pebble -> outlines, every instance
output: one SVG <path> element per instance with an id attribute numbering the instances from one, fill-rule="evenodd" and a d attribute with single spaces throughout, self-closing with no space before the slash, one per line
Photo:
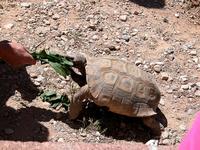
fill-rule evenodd
<path id="1" fill-rule="evenodd" d="M 198 63 L 199 59 L 198 57 L 194 57 L 192 60 L 193 62 Z"/>
<path id="2" fill-rule="evenodd" d="M 163 145 L 170 145 L 171 143 L 169 139 L 164 139 L 162 142 Z"/>
<path id="3" fill-rule="evenodd" d="M 183 124 L 182 123 L 179 127 L 181 131 L 186 131 L 186 126 Z"/>
<path id="4" fill-rule="evenodd" d="M 92 39 L 94 40 L 98 40 L 99 39 L 98 35 L 93 35 Z"/>
<path id="5" fill-rule="evenodd" d="M 185 85 L 181 85 L 181 89 L 186 90 L 190 89 L 189 88 L 189 85 L 187 84 Z"/>
<path id="6" fill-rule="evenodd" d="M 82 137 L 86 137 L 88 135 L 84 132 L 80 134 Z"/>
<path id="7" fill-rule="evenodd" d="M 15 26 L 14 25 L 13 23 L 7 23 L 9 24 L 5 24 L 3 27 L 6 29 L 11 29 Z"/>
<path id="8" fill-rule="evenodd" d="M 125 34 L 123 34 L 121 38 L 127 42 L 129 42 L 129 41 L 131 37 L 129 35 Z"/>
<path id="9" fill-rule="evenodd" d="M 176 12 L 175 17 L 179 18 L 181 16 L 179 15 L 181 14 L 177 13 Z"/>
<path id="10" fill-rule="evenodd" d="M 32 3 L 26 2 L 24 2 L 20 4 L 22 8 L 23 7 L 26 8 L 30 8 L 31 4 Z"/>
<path id="11" fill-rule="evenodd" d="M 197 55 L 197 51 L 196 50 L 192 50 L 190 53 L 190 55 L 196 56 Z"/>
<path id="12" fill-rule="evenodd" d="M 119 18 L 120 20 L 125 22 L 126 20 L 127 22 L 127 15 L 121 15 Z"/>
<path id="13" fill-rule="evenodd" d="M 100 132 L 97 131 L 95 134 L 96 136 L 100 136 L 101 135 Z"/>
<path id="14" fill-rule="evenodd" d="M 169 77 L 168 73 L 164 72 L 161 72 L 161 79 L 166 81 L 170 78 Z"/>
<path id="15" fill-rule="evenodd" d="M 14 130 L 10 128 L 7 128 L 4 130 L 5 134 L 10 135 L 14 133 Z"/>
<path id="16" fill-rule="evenodd" d="M 136 36 L 138 33 L 138 29 L 133 29 L 132 33 L 131 34 L 132 36 Z"/>
<path id="17" fill-rule="evenodd" d="M 163 18 L 163 22 L 168 23 L 169 22 L 167 18 Z"/>
<path id="18" fill-rule="evenodd" d="M 192 115 L 193 113 L 193 109 L 188 109 L 187 112 L 188 115 Z"/>
<path id="19" fill-rule="evenodd" d="M 39 35 L 40 34 L 45 34 L 50 31 L 50 28 L 48 27 L 38 27 L 37 29 L 36 27 L 35 33 Z"/>
<path id="20" fill-rule="evenodd" d="M 196 85 L 199 89 L 200 87 L 200 82 L 197 82 Z"/>
<path id="21" fill-rule="evenodd" d="M 35 79 L 35 81 L 40 82 L 41 82 L 46 78 L 41 75 L 37 75 L 39 76 Z"/>
<path id="22" fill-rule="evenodd" d="M 133 15 L 134 14 L 135 15 L 139 15 L 139 12 L 138 11 L 134 11 Z"/>
<path id="23" fill-rule="evenodd" d="M 55 20 L 56 20 L 60 18 L 61 17 L 57 14 L 55 14 L 51 17 Z"/>
<path id="24" fill-rule="evenodd" d="M 186 75 L 182 75 L 181 77 L 180 75 L 180 79 L 183 83 L 184 82 L 188 81 L 188 76 Z"/>
<path id="25" fill-rule="evenodd" d="M 165 105 L 165 103 L 164 99 L 161 98 L 159 104 L 163 106 Z"/>
<path id="26" fill-rule="evenodd" d="M 135 61 L 135 65 L 137 65 L 137 66 L 141 64 L 142 64 L 143 61 L 140 57 L 139 59 Z"/>
<path id="27" fill-rule="evenodd" d="M 169 138 L 169 132 L 168 131 L 164 131 L 162 134 L 162 138 L 165 139 Z"/>
<path id="28" fill-rule="evenodd" d="M 64 142 L 64 139 L 62 138 L 58 138 L 57 142 Z"/>
<path id="29" fill-rule="evenodd" d="M 200 90 L 197 90 L 195 93 L 196 98 L 197 97 L 200 97 Z"/>
<path id="30" fill-rule="evenodd" d="M 154 69 L 155 72 L 160 73 L 162 69 L 163 68 L 159 65 L 154 65 L 153 69 Z"/>

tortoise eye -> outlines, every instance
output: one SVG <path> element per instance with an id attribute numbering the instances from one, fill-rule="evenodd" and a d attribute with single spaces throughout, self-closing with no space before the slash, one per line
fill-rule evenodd
<path id="1" fill-rule="evenodd" d="M 149 93 L 150 95 L 154 95 L 155 93 L 156 92 L 152 89 L 150 89 Z"/>

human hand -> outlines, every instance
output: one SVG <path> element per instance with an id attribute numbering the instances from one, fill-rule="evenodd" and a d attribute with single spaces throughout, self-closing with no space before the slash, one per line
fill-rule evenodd
<path id="1" fill-rule="evenodd" d="M 0 44 L 0 58 L 1 58 L 6 62 L 12 66 L 13 68 L 17 68 L 22 66 L 25 65 L 33 65 L 37 62 L 34 59 L 22 45 L 14 41 L 11 42 L 7 41 L 1 41 Z"/>

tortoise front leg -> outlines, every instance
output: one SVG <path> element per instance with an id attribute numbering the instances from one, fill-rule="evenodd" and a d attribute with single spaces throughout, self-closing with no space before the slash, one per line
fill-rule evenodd
<path id="1" fill-rule="evenodd" d="M 69 119 L 75 119 L 77 118 L 79 114 L 82 109 L 82 101 L 89 96 L 89 90 L 88 85 L 84 85 L 86 86 L 81 87 L 79 91 L 76 93 L 75 94 L 72 99 L 69 106 Z"/>
<path id="2" fill-rule="evenodd" d="M 71 67 L 70 69 L 69 69 L 71 73 L 71 77 L 73 81 L 74 81 L 81 87 L 85 85 L 86 85 L 86 75 L 80 75 L 75 72 Z"/>
<path id="3" fill-rule="evenodd" d="M 143 123 L 148 127 L 152 129 L 152 132 L 154 136 L 158 136 L 158 138 L 161 134 L 161 127 L 159 122 L 157 120 L 156 122 L 155 116 L 152 116 L 148 117 L 144 117 L 143 119 Z"/>

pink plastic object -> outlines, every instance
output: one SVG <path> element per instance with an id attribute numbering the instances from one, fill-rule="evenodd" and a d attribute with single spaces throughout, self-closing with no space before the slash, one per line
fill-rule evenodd
<path id="1" fill-rule="evenodd" d="M 200 150 L 200 113 L 199 111 L 196 115 L 196 117 L 192 125 L 191 129 L 187 132 L 185 136 L 181 142 L 179 146 L 179 150 Z"/>

